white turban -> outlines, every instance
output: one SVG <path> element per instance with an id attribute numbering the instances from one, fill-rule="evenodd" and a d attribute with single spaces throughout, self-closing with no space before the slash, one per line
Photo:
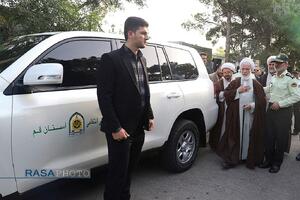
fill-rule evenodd
<path id="1" fill-rule="evenodd" d="M 269 57 L 268 57 L 267 62 L 268 66 L 270 62 L 275 61 L 273 60 L 277 57 L 275 56 L 271 56 Z"/>
<path id="2" fill-rule="evenodd" d="M 227 62 L 227 63 L 222 64 L 221 69 L 222 70 L 226 68 L 231 70 L 231 71 L 235 72 L 235 65 L 232 63 Z"/>
<path id="3" fill-rule="evenodd" d="M 250 65 L 251 69 L 252 72 L 255 68 L 255 64 L 252 59 L 245 57 L 247 58 L 243 58 L 240 63 L 240 69 L 242 69 L 242 66 L 246 64 Z"/>

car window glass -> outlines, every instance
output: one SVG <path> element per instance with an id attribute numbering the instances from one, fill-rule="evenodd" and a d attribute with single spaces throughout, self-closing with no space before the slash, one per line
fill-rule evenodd
<path id="1" fill-rule="evenodd" d="M 39 63 L 58 63 L 62 64 L 64 69 L 64 73 L 63 82 L 61 86 L 64 87 L 81 86 L 96 85 L 96 70 L 100 60 L 102 54 L 111 51 L 111 45 L 109 41 L 91 40 L 82 40 L 80 41 L 71 41 L 63 44 L 59 46 L 53 50 L 40 60 Z"/>
<path id="2" fill-rule="evenodd" d="M 171 65 L 172 75 L 173 79 L 178 80 L 194 79 L 198 76 L 198 72 L 196 66 L 195 68 L 195 63 L 189 51 L 181 49 L 170 47 L 165 47 L 169 59 L 170 67 Z"/>
<path id="3" fill-rule="evenodd" d="M 159 63 L 161 67 L 162 77 L 163 80 L 170 80 L 172 79 L 170 69 L 165 56 L 162 48 L 158 47 L 157 50 L 158 57 L 159 59 Z"/>
<path id="4" fill-rule="evenodd" d="M 146 46 L 146 48 L 141 49 L 141 50 L 143 54 L 146 59 L 147 65 L 147 70 L 149 81 L 161 81 L 161 73 L 155 48 L 154 46 Z"/>
<path id="5" fill-rule="evenodd" d="M 52 35 L 29 35 L 27 36 L 22 36 L 16 37 L 2 44 L 0 42 L 0 73 L 3 71 L 11 64 L 28 51 L 36 45 L 38 44 L 47 38 Z"/>

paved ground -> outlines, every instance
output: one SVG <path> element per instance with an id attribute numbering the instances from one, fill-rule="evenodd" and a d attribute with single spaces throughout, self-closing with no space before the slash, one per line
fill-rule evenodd
<path id="1" fill-rule="evenodd" d="M 192 168 L 185 173 L 177 174 L 172 174 L 165 171 L 159 166 L 157 156 L 152 154 L 144 156 L 138 168 L 134 174 L 132 188 L 132 200 L 231 200 L 293 200 L 300 199 L 300 161 L 295 161 L 295 157 L 300 150 L 300 142 L 297 136 L 292 136 L 292 148 L 290 154 L 286 155 L 282 168 L 278 174 L 270 174 L 267 170 L 261 169 L 249 170 L 243 164 L 231 170 L 223 170 L 220 165 L 220 160 L 208 147 L 200 150 L 196 161 Z M 101 200 L 104 187 L 105 168 L 95 170 L 92 180 L 69 180 L 57 181 L 24 194 L 20 198 L 12 197 L 8 200 L 16 199 L 27 200 Z"/>

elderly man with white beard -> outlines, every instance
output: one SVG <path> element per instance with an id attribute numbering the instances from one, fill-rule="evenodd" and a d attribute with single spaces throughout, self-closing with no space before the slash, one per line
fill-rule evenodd
<path id="1" fill-rule="evenodd" d="M 266 73 L 260 77 L 261 78 L 257 80 L 261 83 L 261 85 L 264 87 L 268 86 L 270 84 L 272 76 L 276 74 L 276 72 L 274 60 L 277 57 L 275 56 L 269 56 L 267 60 L 268 73 Z"/>
<path id="2" fill-rule="evenodd" d="M 228 169 L 234 167 L 242 161 L 246 161 L 246 166 L 251 169 L 262 162 L 264 154 L 263 141 L 263 135 L 265 116 L 265 109 L 266 103 L 264 90 L 260 83 L 256 80 L 251 78 L 251 72 L 255 66 L 254 62 L 249 58 L 245 58 L 240 62 L 241 76 L 232 81 L 225 90 L 224 93 L 225 100 L 228 107 L 226 113 L 226 122 L 224 135 L 222 137 L 217 149 L 217 153 L 223 160 L 222 164 L 224 169 Z"/>

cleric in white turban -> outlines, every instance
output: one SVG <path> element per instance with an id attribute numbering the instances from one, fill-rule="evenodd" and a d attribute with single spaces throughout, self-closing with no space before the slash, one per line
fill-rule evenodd
<path id="1" fill-rule="evenodd" d="M 263 136 L 265 111 L 266 102 L 263 88 L 259 82 L 251 77 L 251 72 L 255 67 L 253 60 L 249 58 L 244 58 L 240 63 L 240 68 L 241 76 L 230 82 L 224 92 L 224 96 L 227 106 L 226 115 L 225 130 L 218 145 L 217 153 L 223 160 L 223 167 L 226 169 L 236 166 L 242 160 L 246 160 L 246 166 L 252 169 L 257 165 L 261 163 L 264 157 L 263 141 L 262 140 Z"/>
<path id="2" fill-rule="evenodd" d="M 242 59 L 239 65 L 239 69 L 238 73 L 234 74 L 234 78 L 241 77 L 242 77 L 241 71 L 241 67 L 247 65 L 249 65 L 251 70 L 250 72 L 252 72 L 255 68 L 255 64 L 252 59 L 245 57 L 247 58 Z M 250 77 L 251 79 L 255 79 L 255 75 L 252 73 L 250 73 Z"/>
<path id="3" fill-rule="evenodd" d="M 275 61 L 276 57 L 277 56 L 269 56 L 267 59 L 267 63 L 269 66 L 270 63 Z"/>
<path id="4" fill-rule="evenodd" d="M 210 132 L 209 138 L 209 142 L 210 146 L 213 150 L 216 150 L 219 143 L 220 139 L 223 135 L 225 131 L 226 114 L 227 105 L 225 101 L 224 95 L 224 91 L 226 88 L 234 78 L 233 79 L 233 74 L 235 71 L 235 65 L 232 63 L 227 62 L 229 63 L 226 63 L 222 64 L 221 69 L 223 75 L 221 79 L 218 81 L 214 83 L 214 85 L 216 101 L 219 107 L 218 113 L 218 117 L 217 121 L 215 125 Z"/>
<path id="5" fill-rule="evenodd" d="M 246 57 L 242 59 L 240 63 L 240 69 L 242 69 L 242 67 L 246 65 L 250 66 L 252 72 L 255 68 L 255 64 L 251 58 L 248 58 Z"/>
<path id="6" fill-rule="evenodd" d="M 276 56 L 269 56 L 267 60 L 268 70 L 267 70 L 268 72 L 263 75 L 262 76 L 259 81 L 262 85 L 264 87 L 268 86 L 271 82 L 272 77 L 276 72 L 275 65 L 275 61 L 274 63 Z"/>
<path id="7" fill-rule="evenodd" d="M 232 63 L 228 62 L 223 64 L 222 63 L 221 70 L 224 71 L 222 70 L 226 68 L 229 69 L 234 73 L 236 69 L 235 65 Z"/>

